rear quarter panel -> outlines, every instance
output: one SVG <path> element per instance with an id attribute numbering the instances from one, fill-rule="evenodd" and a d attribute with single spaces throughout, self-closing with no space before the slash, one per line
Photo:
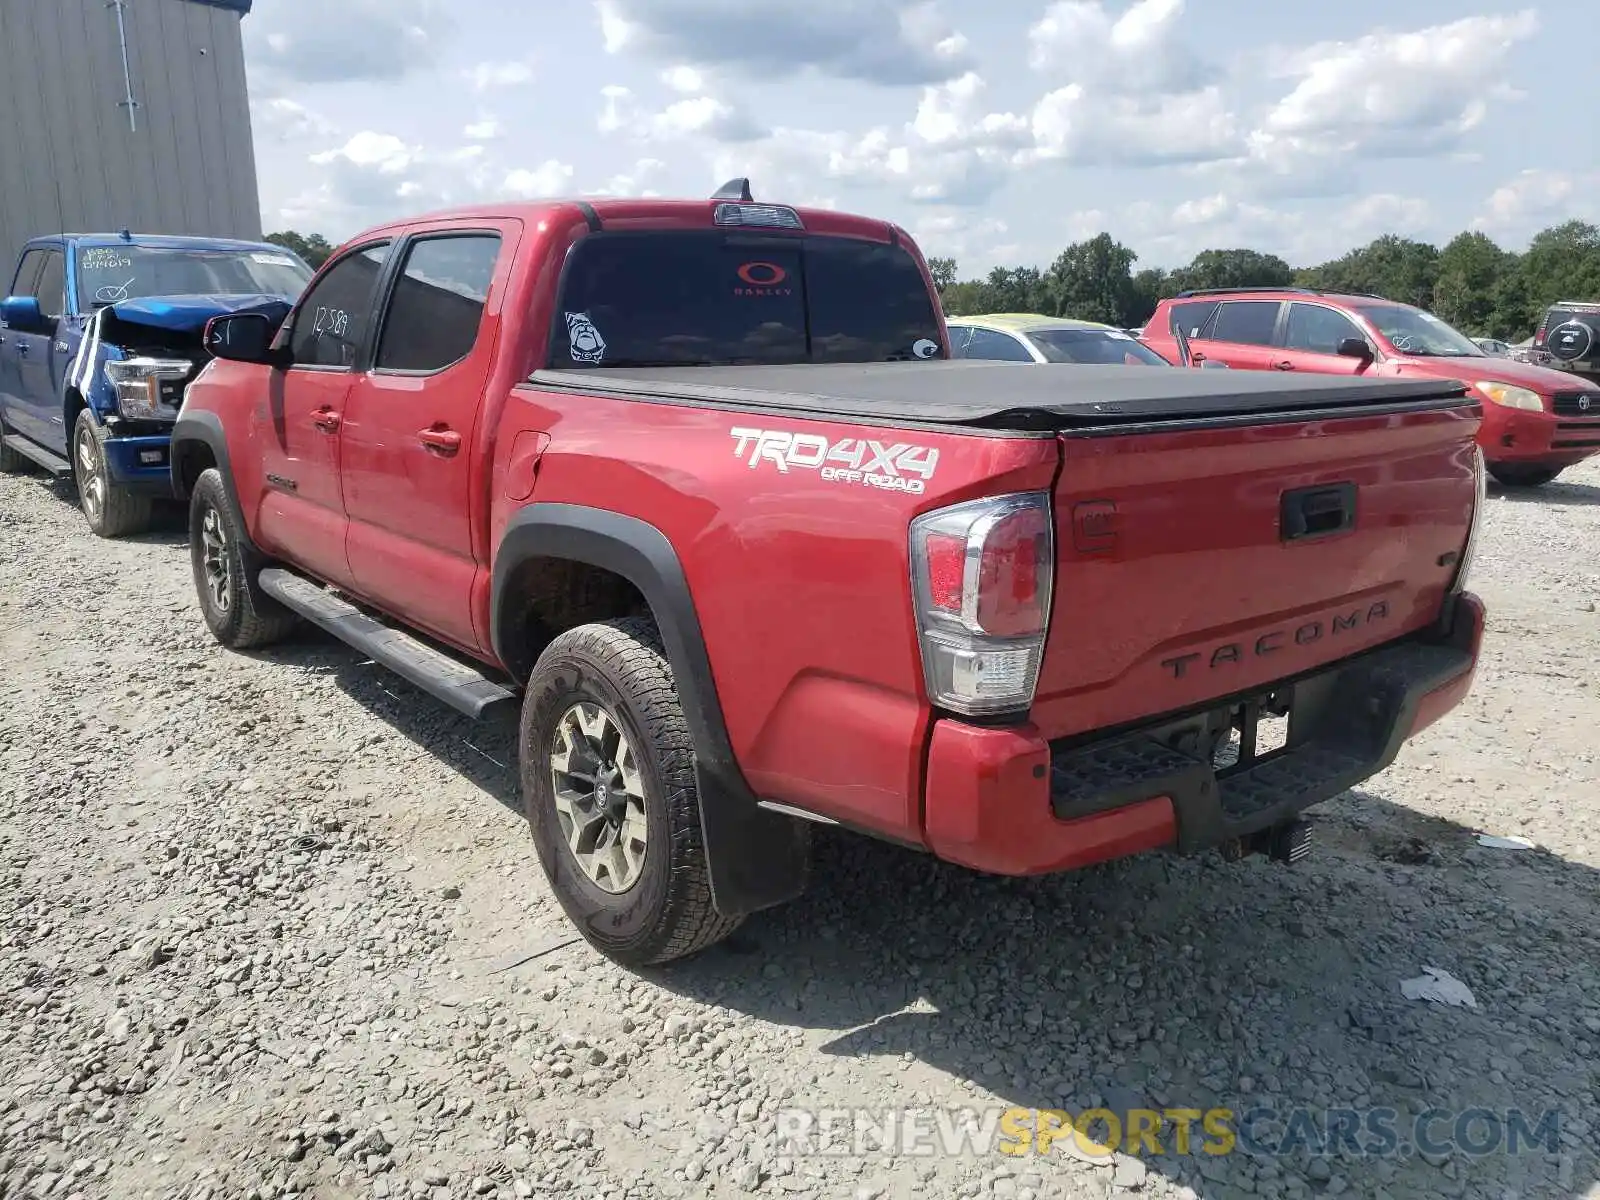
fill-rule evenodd
<path id="1" fill-rule="evenodd" d="M 546 431 L 551 439 L 539 463 L 534 501 L 598 506 L 646 521 L 664 532 L 679 555 L 700 621 L 729 738 L 747 779 L 757 793 L 907 840 L 920 840 L 920 774 L 929 717 L 911 605 L 907 527 L 921 511 L 983 494 L 1050 487 L 1060 456 L 1054 439 L 865 427 L 824 420 L 549 392 L 525 385 L 512 391 L 498 448 L 490 536 L 495 545 L 519 502 L 507 498 L 507 466 L 516 430 Z M 752 456 L 756 442 L 734 430 L 761 430 L 818 436 L 833 446 L 849 438 L 937 451 L 938 461 L 922 495 L 823 478 L 821 471 Z"/>

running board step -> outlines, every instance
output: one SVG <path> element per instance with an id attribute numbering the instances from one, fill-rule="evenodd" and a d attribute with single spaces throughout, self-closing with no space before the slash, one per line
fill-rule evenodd
<path id="1" fill-rule="evenodd" d="M 12 434 L 0 437 L 0 441 L 6 446 L 57 476 L 71 473 L 72 468 L 69 461 L 19 435 Z"/>
<path id="2" fill-rule="evenodd" d="M 366 613 L 315 582 L 281 568 L 265 568 L 257 576 L 261 589 L 284 605 L 464 715 L 479 719 L 489 707 L 514 698 L 512 691 L 482 674 L 479 670 Z"/>

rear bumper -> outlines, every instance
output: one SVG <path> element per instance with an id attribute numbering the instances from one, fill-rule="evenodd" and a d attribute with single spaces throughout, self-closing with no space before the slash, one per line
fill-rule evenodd
<path id="1" fill-rule="evenodd" d="M 120 488 L 160 495 L 172 495 L 170 464 L 170 433 L 150 436 L 107 437 L 103 444 L 108 474 L 112 482 Z"/>
<path id="2" fill-rule="evenodd" d="M 1600 452 L 1600 418 L 1577 419 L 1551 413 L 1510 409 L 1486 402 L 1477 440 L 1488 462 L 1557 466 L 1573 465 Z"/>
<path id="3" fill-rule="evenodd" d="M 926 843 L 940 857 L 980 870 L 1013 876 L 1062 871 L 1161 847 L 1192 853 L 1273 827 L 1353 786 L 1391 764 L 1403 743 L 1459 704 L 1472 685 L 1484 627 L 1484 605 L 1466 593 L 1456 600 L 1446 628 L 1366 653 L 1274 690 L 1291 692 L 1293 713 L 1288 745 L 1279 753 L 1219 774 L 1210 762 L 1171 749 L 1137 729 L 1094 741 L 1052 745 L 1032 727 L 986 729 L 946 720 L 934 725 L 927 768 L 924 814 Z"/>

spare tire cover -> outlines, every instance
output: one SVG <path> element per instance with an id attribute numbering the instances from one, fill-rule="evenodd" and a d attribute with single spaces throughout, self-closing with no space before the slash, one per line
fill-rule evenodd
<path id="1" fill-rule="evenodd" d="M 1546 336 L 1546 347 L 1559 360 L 1570 361 L 1587 358 L 1596 338 L 1594 331 L 1587 323 L 1571 319 L 1549 331 Z"/>

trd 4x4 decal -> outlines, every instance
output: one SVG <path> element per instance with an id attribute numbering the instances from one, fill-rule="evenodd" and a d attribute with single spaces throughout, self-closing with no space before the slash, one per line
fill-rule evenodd
<path id="1" fill-rule="evenodd" d="M 822 480 L 922 495 L 935 473 L 939 454 L 938 449 L 906 443 L 885 444 L 876 440 L 847 438 L 832 443 L 820 435 L 735 427 L 729 431 L 736 442 L 733 453 L 753 470 L 764 461 L 772 463 L 781 474 L 795 468 L 818 470 Z"/>

